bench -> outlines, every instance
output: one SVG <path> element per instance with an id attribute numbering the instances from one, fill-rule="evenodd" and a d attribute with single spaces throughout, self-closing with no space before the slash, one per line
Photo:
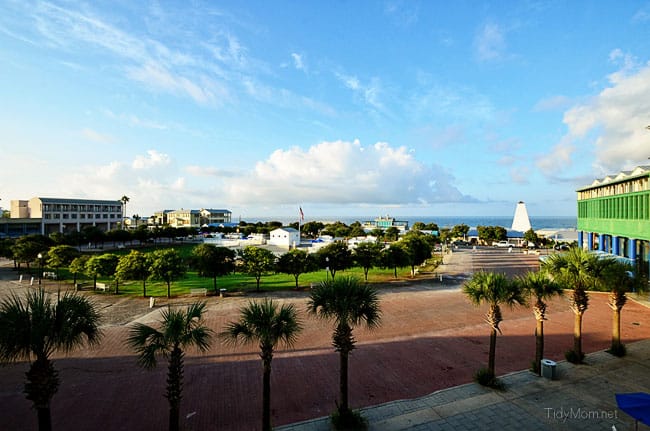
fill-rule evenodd
<path id="1" fill-rule="evenodd" d="M 50 272 L 47 271 L 43 272 L 43 278 L 48 279 L 52 279 L 56 280 L 57 278 L 56 273 L 54 272 Z"/>
<path id="2" fill-rule="evenodd" d="M 104 291 L 104 292 L 110 289 L 111 288 L 110 284 L 100 283 L 96 283 L 96 289 L 99 290 Z"/>
<path id="3" fill-rule="evenodd" d="M 207 288 L 195 288 L 190 290 L 190 294 L 193 295 L 198 295 L 207 296 Z"/>

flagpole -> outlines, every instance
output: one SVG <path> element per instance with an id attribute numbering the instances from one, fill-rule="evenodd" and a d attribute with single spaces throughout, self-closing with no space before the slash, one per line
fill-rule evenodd
<path id="1" fill-rule="evenodd" d="M 298 246 L 300 246 L 301 240 L 301 221 L 304 220 L 304 214 L 302 210 L 301 206 L 299 206 L 299 210 L 298 229 Z"/>

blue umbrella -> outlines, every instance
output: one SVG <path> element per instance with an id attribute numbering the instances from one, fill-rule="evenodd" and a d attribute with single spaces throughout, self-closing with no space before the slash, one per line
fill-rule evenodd
<path id="1" fill-rule="evenodd" d="M 650 394 L 639 392 L 638 393 L 616 394 L 616 400 L 619 408 L 636 420 L 635 427 L 638 427 L 638 421 L 646 425 L 650 425 Z"/>

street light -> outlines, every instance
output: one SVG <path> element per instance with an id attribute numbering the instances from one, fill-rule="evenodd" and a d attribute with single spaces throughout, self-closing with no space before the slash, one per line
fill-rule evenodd
<path id="1" fill-rule="evenodd" d="M 329 257 L 326 256 L 325 258 L 326 264 L 326 279 L 328 282 L 329 278 Z"/>
<path id="2" fill-rule="evenodd" d="M 38 281 L 39 287 L 42 283 L 43 265 L 43 257 L 42 253 L 38 253 L 37 257 L 39 260 L 39 274 Z"/>

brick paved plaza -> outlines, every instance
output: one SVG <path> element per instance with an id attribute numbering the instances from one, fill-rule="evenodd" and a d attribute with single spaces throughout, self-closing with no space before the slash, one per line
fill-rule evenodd
<path id="1" fill-rule="evenodd" d="M 483 320 L 485 309 L 472 306 L 458 289 L 471 272 L 481 268 L 502 270 L 512 275 L 537 267 L 537 256 L 493 250 L 475 252 L 464 250 L 446 259 L 443 279 L 416 283 L 399 283 L 381 290 L 383 325 L 373 332 L 357 330 L 358 349 L 353 352 L 350 362 L 350 402 L 356 408 L 373 406 L 396 400 L 425 398 L 437 390 L 471 382 L 473 372 L 486 365 L 489 328 Z M 57 358 L 54 364 L 60 372 L 62 384 L 52 403 L 53 429 L 153 430 L 166 428 L 168 404 L 163 396 L 166 370 L 164 362 L 153 372 L 136 367 L 134 355 L 123 345 L 129 327 L 118 321 L 104 328 L 105 336 L 100 347 Z M 182 410 L 183 430 L 258 430 L 261 414 L 261 362 L 255 347 L 229 348 L 217 342 L 206 356 L 187 353 Z M 279 300 L 297 303 L 305 328 L 294 350 L 278 352 L 274 357 L 272 380 L 272 412 L 274 424 L 279 426 L 328 415 L 334 409 L 338 386 L 338 358 L 330 344 L 331 326 L 304 314 L 306 293 L 288 292 L 276 295 Z M 497 373 L 501 375 L 529 368 L 534 352 L 534 318 L 531 309 L 506 309 L 497 346 Z M 0 422 L 5 430 L 36 430 L 36 416 L 22 392 L 25 363 L 0 368 Z M 546 326 L 546 357 L 558 361 L 572 345 L 573 314 L 564 298 L 550 302 Z M 608 348 L 611 336 L 611 316 L 606 294 L 593 294 L 584 321 L 584 350 L 591 353 Z M 630 300 L 622 313 L 622 333 L 625 344 L 650 338 L 650 317 L 646 306 Z M 226 322 L 236 319 L 239 308 L 256 295 L 243 298 L 209 298 L 208 325 L 218 332 Z M 101 302 L 107 315 L 129 305 L 140 322 L 151 323 L 157 321 L 159 309 L 149 313 L 147 300 L 136 299 Z M 492 402 L 495 395 L 488 391 L 484 396 L 487 411 L 475 413 L 477 426 L 485 425 L 485 417 L 511 415 L 529 418 L 529 413 Z M 394 424 L 374 425 L 374 429 L 400 429 L 399 422 L 415 429 L 427 429 L 423 422 L 417 427 L 418 408 L 411 405 L 403 411 L 413 413 L 413 423 L 402 417 Z M 468 419 L 451 415 L 442 429 L 456 429 L 455 421 Z M 15 283 L 3 282 L 2 289 L 16 289 Z M 538 379 L 530 373 L 524 372 L 519 379 Z M 583 390 L 577 385 L 573 391 Z"/>

